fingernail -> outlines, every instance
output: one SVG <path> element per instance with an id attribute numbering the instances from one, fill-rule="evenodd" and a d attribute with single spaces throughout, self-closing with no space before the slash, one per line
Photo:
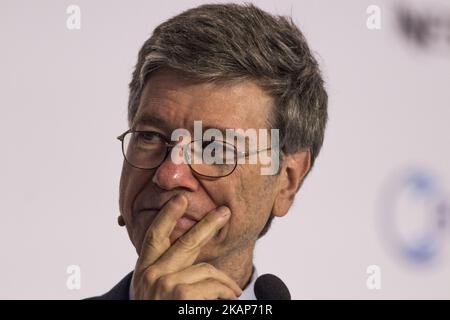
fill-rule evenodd
<path id="1" fill-rule="evenodd" d="M 180 204 L 184 204 L 185 198 L 182 194 L 177 194 L 177 195 L 173 197 L 173 201 L 176 203 Z"/>
<path id="2" fill-rule="evenodd" d="M 222 206 L 217 209 L 218 216 L 219 215 L 223 217 L 229 216 L 230 212 L 229 208 L 225 206 Z"/>

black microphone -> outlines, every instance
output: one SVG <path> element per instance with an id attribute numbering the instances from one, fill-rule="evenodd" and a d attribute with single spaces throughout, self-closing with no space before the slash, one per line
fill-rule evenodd
<path id="1" fill-rule="evenodd" d="M 281 279 L 276 276 L 272 274 L 265 274 L 259 277 L 258 277 L 255 283 L 254 287 L 254 291 L 255 295 L 258 300 L 291 300 L 291 296 L 289 291 L 287 287 Z"/>

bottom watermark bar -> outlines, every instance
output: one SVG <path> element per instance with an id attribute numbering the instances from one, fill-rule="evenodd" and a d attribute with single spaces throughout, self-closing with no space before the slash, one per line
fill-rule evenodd
<path id="1" fill-rule="evenodd" d="M 106 314 L 114 314 L 114 318 L 125 319 L 141 318 L 150 319 L 315 319 L 326 315 L 333 319 L 341 315 L 347 316 L 355 315 L 359 319 L 378 317 L 385 317 L 388 312 L 391 316 L 396 308 L 402 317 L 411 316 L 421 316 L 429 318 L 434 314 L 438 315 L 443 314 L 450 308 L 450 301 L 437 301 L 429 300 L 425 301 L 411 300 L 407 301 L 391 300 L 332 300 L 324 301 L 320 300 L 250 301 L 226 301 L 222 300 L 214 301 L 123 301 L 101 300 L 65 301 L 35 301 L 31 300 L 23 301 L 12 300 L 8 301 L 0 301 L 0 307 L 6 315 L 10 311 L 15 317 L 28 314 L 35 319 L 41 314 L 47 318 L 53 314 L 59 319 L 65 319 L 65 315 L 71 319 L 91 317 L 98 313 L 103 319 Z M 63 310 L 62 314 L 56 310 Z"/>

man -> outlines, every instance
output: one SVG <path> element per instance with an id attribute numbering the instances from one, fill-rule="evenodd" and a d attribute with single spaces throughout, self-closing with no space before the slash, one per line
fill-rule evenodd
<path id="1" fill-rule="evenodd" d="M 130 86 L 128 113 L 129 129 L 119 137 L 125 155 L 120 185 L 120 209 L 119 224 L 125 226 L 139 256 L 134 270 L 109 292 L 97 298 L 106 299 L 255 299 L 254 284 L 257 277 L 253 264 L 253 253 L 256 241 L 267 232 L 273 218 L 286 216 L 303 181 L 313 165 L 322 145 L 327 117 L 327 96 L 317 63 L 312 55 L 302 34 L 290 19 L 270 15 L 252 5 L 216 4 L 201 6 L 184 12 L 161 24 L 141 48 Z M 277 129 L 279 141 L 266 149 L 251 145 L 238 155 L 235 140 L 207 139 L 201 142 L 202 148 L 212 143 L 222 148 L 234 150 L 230 164 L 189 163 L 189 155 L 195 155 L 195 143 L 188 139 L 172 139 L 174 131 L 182 129 L 191 134 L 199 120 L 204 128 L 248 130 Z M 272 174 L 262 174 L 263 162 L 241 164 L 238 160 L 261 152 L 269 153 L 280 164 Z M 184 161 L 175 161 L 175 155 L 181 155 Z"/>

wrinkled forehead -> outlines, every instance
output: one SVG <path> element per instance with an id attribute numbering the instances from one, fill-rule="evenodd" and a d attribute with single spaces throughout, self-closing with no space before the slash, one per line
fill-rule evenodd
<path id="1" fill-rule="evenodd" d="M 253 81 L 247 80 L 231 84 L 222 84 L 207 82 L 194 82 L 174 71 L 164 70 L 156 73 L 149 78 L 142 93 L 138 110 L 132 122 L 132 129 L 144 129 L 150 127 L 157 128 L 167 133 L 179 128 L 194 130 L 194 121 L 201 121 L 204 129 L 212 128 L 223 129 L 232 128 L 230 129 L 268 128 L 268 119 L 273 103 L 273 99 Z"/>

